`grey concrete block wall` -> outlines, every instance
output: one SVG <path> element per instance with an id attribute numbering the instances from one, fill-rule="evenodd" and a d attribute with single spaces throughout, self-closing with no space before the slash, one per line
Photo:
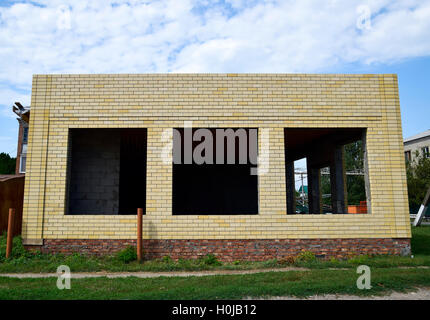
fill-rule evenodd
<path id="1" fill-rule="evenodd" d="M 120 135 L 118 130 L 104 129 L 71 129 L 71 150 L 69 155 L 71 162 L 69 188 L 68 214 L 118 214 L 119 206 L 119 186 L 120 164 Z"/>

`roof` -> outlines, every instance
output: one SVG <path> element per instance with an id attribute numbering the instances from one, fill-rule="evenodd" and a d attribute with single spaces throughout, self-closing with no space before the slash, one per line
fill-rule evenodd
<path id="1" fill-rule="evenodd" d="M 20 174 L 16 175 L 17 174 L 3 175 L 4 174 L 0 175 L 0 182 L 1 182 L 12 179 L 17 178 L 23 177 L 25 176 L 24 174 Z"/>
<path id="2" fill-rule="evenodd" d="M 430 137 L 430 129 L 428 130 L 418 134 L 405 139 L 404 138 L 404 143 L 410 142 L 416 140 L 427 137 Z"/>
<path id="3" fill-rule="evenodd" d="M 303 186 L 303 190 L 306 195 L 308 192 L 308 186 Z M 302 192 L 302 187 L 301 185 L 298 191 L 298 192 Z"/>

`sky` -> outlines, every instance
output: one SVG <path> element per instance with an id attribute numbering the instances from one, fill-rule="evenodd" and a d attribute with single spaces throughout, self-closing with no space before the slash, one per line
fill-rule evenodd
<path id="1" fill-rule="evenodd" d="M 403 132 L 405 138 L 430 128 L 430 0 L 374 0 L 370 1 L 354 0 L 316 0 L 284 1 L 226 0 L 215 1 L 179 0 L 151 1 L 129 0 L 42 0 L 22 1 L 0 0 L 0 151 L 16 156 L 18 122 L 10 107 L 16 101 L 30 106 L 32 74 L 85 73 L 259 73 L 398 73 Z"/>

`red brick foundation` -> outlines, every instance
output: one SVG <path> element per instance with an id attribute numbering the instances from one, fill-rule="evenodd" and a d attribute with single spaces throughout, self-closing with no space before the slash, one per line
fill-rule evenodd
<path id="1" fill-rule="evenodd" d="M 377 238 L 379 239 L 288 239 L 276 240 L 272 239 L 254 240 L 143 240 L 143 247 L 146 259 L 151 259 L 169 256 L 174 259 L 183 258 L 196 258 L 208 254 L 215 254 L 220 260 L 227 261 L 241 260 L 258 261 L 272 259 L 284 259 L 298 254 L 303 251 L 310 251 L 319 257 L 326 258 L 334 257 L 339 258 L 360 254 L 377 255 L 383 254 L 406 255 L 410 254 L 410 239 Z M 41 248 L 42 252 L 70 254 L 76 252 L 95 255 L 111 254 L 124 248 L 129 245 L 136 246 L 136 240 L 106 240 L 52 239 L 45 239 Z"/>

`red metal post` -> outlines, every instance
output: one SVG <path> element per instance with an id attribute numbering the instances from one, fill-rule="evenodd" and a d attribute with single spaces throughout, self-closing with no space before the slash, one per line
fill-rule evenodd
<path id="1" fill-rule="evenodd" d="M 142 222 L 143 210 L 142 208 L 138 208 L 137 215 L 137 258 L 140 263 L 142 260 Z"/>
<path id="2" fill-rule="evenodd" d="M 12 251 L 13 241 L 13 226 L 15 213 L 15 209 L 11 208 L 9 210 L 8 225 L 7 238 L 6 257 L 7 258 L 9 258 Z"/>

